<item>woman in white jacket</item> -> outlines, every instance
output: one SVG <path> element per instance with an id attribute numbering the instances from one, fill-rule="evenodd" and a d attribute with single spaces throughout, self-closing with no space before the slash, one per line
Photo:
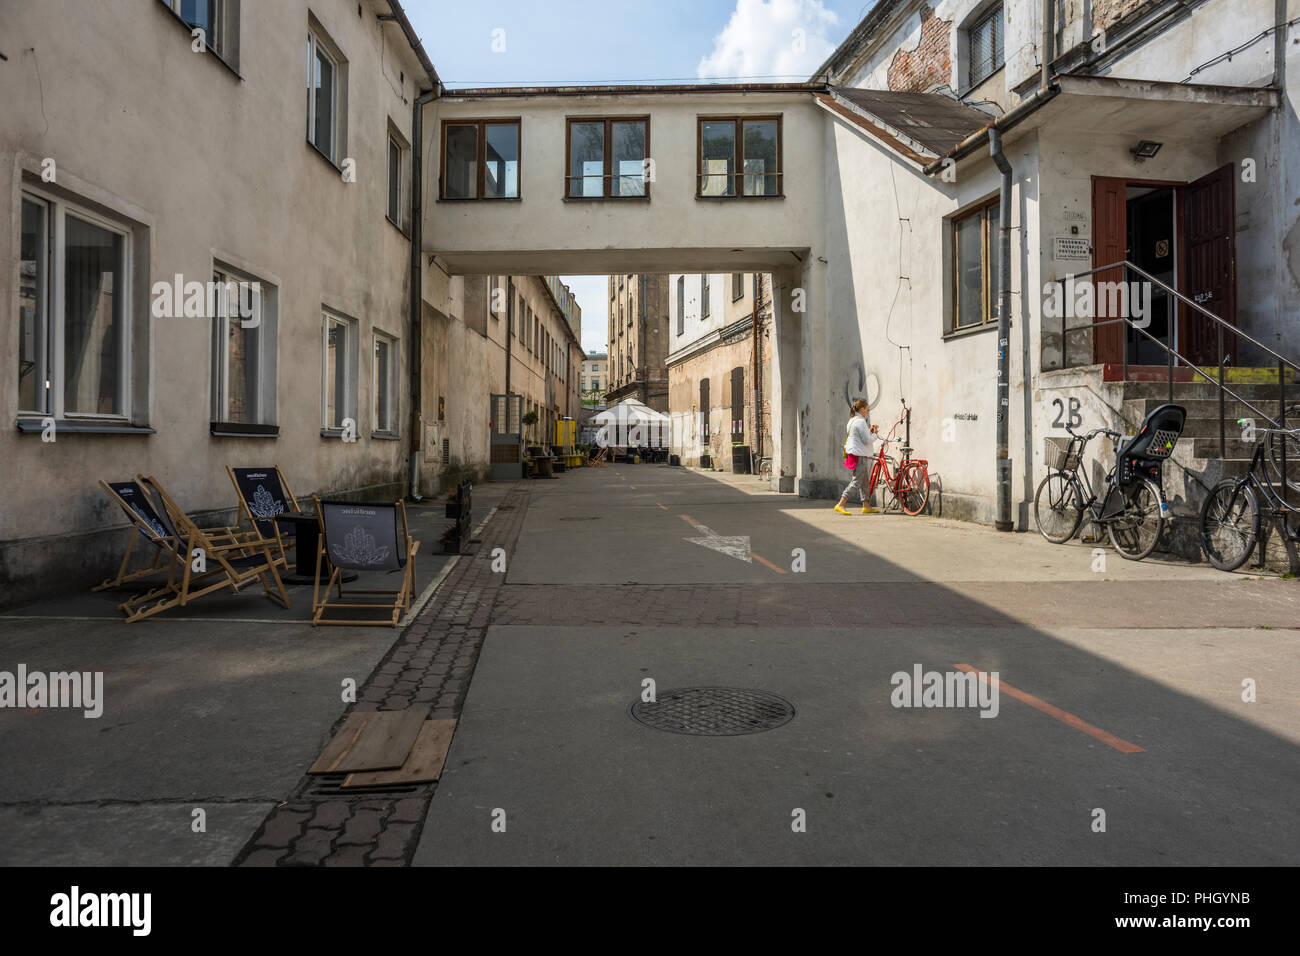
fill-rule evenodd
<path id="1" fill-rule="evenodd" d="M 849 496 L 855 489 L 862 502 L 862 515 L 871 513 L 867 499 L 867 485 L 874 462 L 874 435 L 878 433 L 878 426 L 870 425 L 869 404 L 863 399 L 859 399 L 852 404 L 853 413 L 847 425 L 847 436 L 844 448 L 846 455 L 856 455 L 858 459 L 857 467 L 834 510 L 845 515 L 851 514 L 845 507 Z"/>

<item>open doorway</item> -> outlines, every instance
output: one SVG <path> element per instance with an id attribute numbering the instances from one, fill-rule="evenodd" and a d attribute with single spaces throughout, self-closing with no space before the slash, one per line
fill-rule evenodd
<path id="1" fill-rule="evenodd" d="M 1097 327 L 1094 337 L 1094 362 L 1107 365 L 1166 366 L 1169 357 L 1162 345 L 1175 350 L 1184 362 L 1204 367 L 1235 363 L 1236 335 L 1235 205 L 1233 167 L 1230 163 L 1193 182 L 1147 181 L 1123 178 L 1093 177 L 1093 268 L 1117 265 L 1094 275 L 1095 282 L 1148 282 L 1132 269 L 1117 266 L 1126 261 L 1225 321 L 1224 327 L 1153 282 L 1150 292 L 1150 338 L 1120 322 Z M 1094 314 L 1098 323 L 1120 317 L 1108 314 L 1100 299 Z M 1148 302 L 1144 289 L 1138 302 Z"/>
<path id="2" fill-rule="evenodd" d="M 1126 243 L 1128 260 L 1169 287 L 1178 288 L 1176 245 L 1177 223 L 1175 189 L 1169 186 L 1151 186 L 1131 184 L 1126 187 Z M 1157 342 L 1178 351 L 1177 324 L 1173 321 L 1176 301 L 1165 289 L 1155 286 L 1141 299 L 1150 311 L 1146 334 L 1125 325 L 1127 360 L 1130 365 L 1162 365 L 1167 363 L 1167 355 Z M 1130 287 L 1145 280 L 1137 273 L 1126 269 Z"/>

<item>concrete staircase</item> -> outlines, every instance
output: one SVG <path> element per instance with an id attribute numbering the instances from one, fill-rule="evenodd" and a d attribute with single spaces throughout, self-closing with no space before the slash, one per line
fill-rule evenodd
<path id="1" fill-rule="evenodd" d="M 1224 408 L 1226 444 L 1220 454 L 1220 411 L 1217 385 L 1203 381 L 1174 383 L 1174 402 L 1186 408 L 1188 415 L 1185 431 L 1165 472 L 1165 489 L 1174 515 L 1166 546 L 1176 554 L 1194 560 L 1202 560 L 1198 534 L 1199 513 L 1206 493 L 1224 478 L 1234 478 L 1246 474 L 1257 443 L 1244 441 L 1237 418 L 1253 418 L 1262 426 L 1268 425 L 1258 413 L 1243 403 L 1226 395 Z M 1225 377 L 1225 386 L 1258 409 L 1277 419 L 1280 393 L 1276 369 L 1232 369 Z M 1168 382 L 1132 381 L 1123 383 L 1120 415 L 1129 434 L 1136 430 L 1146 415 L 1169 400 Z M 1291 560 L 1282 542 L 1274 535 L 1269 545 L 1268 566 L 1283 570 L 1290 569 Z M 1286 390 L 1287 406 L 1300 408 L 1300 387 L 1289 377 Z M 1294 482 L 1300 475 L 1300 462 L 1288 466 Z M 1288 427 L 1300 427 L 1300 415 L 1288 415 Z M 1300 494 L 1293 494 L 1293 500 L 1300 505 Z"/>

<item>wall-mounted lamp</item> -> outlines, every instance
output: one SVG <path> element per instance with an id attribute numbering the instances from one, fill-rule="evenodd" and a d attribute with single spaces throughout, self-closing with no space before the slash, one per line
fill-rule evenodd
<path id="1" fill-rule="evenodd" d="M 1155 157 L 1162 147 L 1164 143 L 1146 140 L 1142 140 L 1135 146 L 1130 151 L 1139 162 Z"/>

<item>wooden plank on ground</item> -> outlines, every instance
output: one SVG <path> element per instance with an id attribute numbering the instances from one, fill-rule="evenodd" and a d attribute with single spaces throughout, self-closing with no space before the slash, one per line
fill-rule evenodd
<path id="1" fill-rule="evenodd" d="M 308 774 L 316 774 L 394 769 L 402 767 L 418 737 L 430 707 L 426 705 L 398 711 L 355 713 L 348 718 L 343 726 L 309 770 Z"/>
<path id="2" fill-rule="evenodd" d="M 450 746 L 456 723 L 454 719 L 426 720 L 406 761 L 400 769 L 353 773 L 344 781 L 343 788 L 383 786 L 411 783 L 424 783 L 438 780 Z"/>

